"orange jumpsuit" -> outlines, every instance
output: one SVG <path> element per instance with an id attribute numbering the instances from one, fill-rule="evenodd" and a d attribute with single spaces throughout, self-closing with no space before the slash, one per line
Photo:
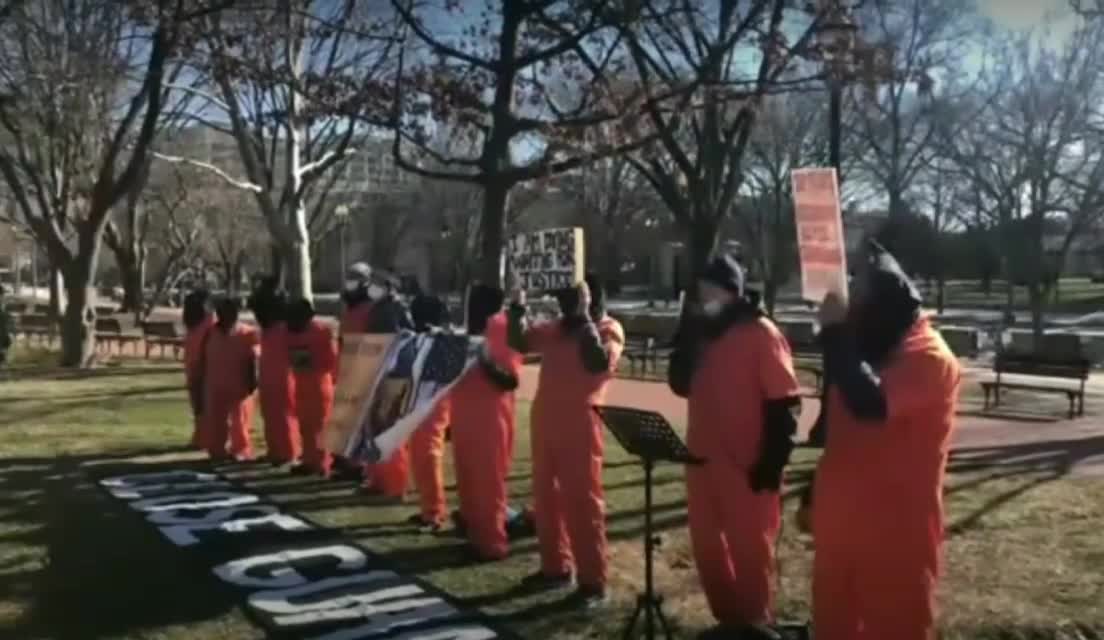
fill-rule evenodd
<path id="1" fill-rule="evenodd" d="M 215 322 L 213 314 L 208 314 L 204 321 L 195 327 L 187 330 L 184 341 L 184 355 L 186 384 L 189 394 L 189 400 L 193 415 L 193 432 L 190 443 L 191 447 L 197 449 L 205 449 L 205 444 L 203 438 L 205 430 L 202 425 L 204 412 L 202 410 L 202 395 L 204 391 L 202 383 L 203 346 L 206 335 Z"/>
<path id="2" fill-rule="evenodd" d="M 203 423 L 207 431 L 206 448 L 212 459 L 222 459 L 227 457 L 226 443 L 229 436 L 230 455 L 238 459 L 249 459 L 253 456 L 250 432 L 253 412 L 253 390 L 257 353 L 257 335 L 254 330 L 239 323 L 228 332 L 224 332 L 217 325 L 211 328 L 207 341 L 205 357 L 205 412 L 208 417 Z"/>
<path id="3" fill-rule="evenodd" d="M 815 633 L 818 640 L 931 640 L 935 638 L 935 587 L 940 568 L 943 533 L 942 490 L 960 383 L 959 363 L 926 318 L 915 323 L 879 375 L 886 404 L 886 418 L 881 424 L 856 420 L 834 387 L 828 391 L 828 439 L 816 474 L 813 521 L 816 544 L 813 584 Z"/>
<path id="4" fill-rule="evenodd" d="M 324 448 L 323 428 L 333 408 L 338 352 L 331 330 L 317 320 L 312 320 L 305 330 L 299 333 L 288 331 L 286 335 L 287 353 L 294 374 L 295 406 L 303 440 L 303 464 L 312 470 L 326 475 L 330 472 L 332 460 L 330 453 Z"/>
<path id="5" fill-rule="evenodd" d="M 420 511 L 421 519 L 426 523 L 443 524 L 448 516 L 442 465 L 445 445 L 445 432 L 450 422 L 451 401 L 446 397 L 440 401 L 434 410 L 412 436 L 408 444 L 414 479 L 419 495 Z"/>
<path id="6" fill-rule="evenodd" d="M 608 561 L 602 474 L 604 447 L 602 424 L 591 407 L 602 402 L 624 346 L 624 331 L 617 321 L 607 316 L 597 325 L 602 342 L 610 354 L 609 371 L 593 375 L 583 368 L 577 336 L 565 335 L 559 321 L 536 325 L 525 333 L 526 344 L 542 357 L 537 390 L 531 409 L 534 508 L 542 571 L 547 577 L 570 574 L 574 564 L 579 587 L 604 589 L 607 583 Z"/>
<path id="7" fill-rule="evenodd" d="M 261 331 L 261 349 L 259 363 L 259 387 L 258 392 L 264 425 L 264 434 L 270 460 L 276 463 L 288 463 L 300 458 L 302 450 L 302 443 L 294 403 L 294 385 L 288 357 L 288 331 L 282 322 Z"/>
<path id="8" fill-rule="evenodd" d="M 506 479 L 512 459 L 515 433 L 515 393 L 496 386 L 478 364 L 459 381 L 450 394 L 452 405 L 452 440 L 460 511 L 469 539 L 484 560 L 503 559 L 508 553 L 506 522 L 508 501 Z M 500 312 L 488 318 L 484 334 L 490 359 L 502 369 L 517 378 L 521 372 L 522 356 L 511 349 L 507 342 L 507 317 L 505 312 Z"/>
<path id="9" fill-rule="evenodd" d="M 798 397 L 800 390 L 787 341 L 769 319 L 762 318 L 731 326 L 705 349 L 693 374 L 688 401 L 688 447 L 694 454 L 706 460 L 705 464 L 687 467 L 688 516 L 692 548 L 699 577 L 713 616 L 722 624 L 735 626 L 769 623 L 772 619 L 774 542 L 779 532 L 781 507 L 779 492 L 754 493 L 749 484 L 749 475 L 758 458 L 764 431 L 764 406 L 767 401 Z"/>

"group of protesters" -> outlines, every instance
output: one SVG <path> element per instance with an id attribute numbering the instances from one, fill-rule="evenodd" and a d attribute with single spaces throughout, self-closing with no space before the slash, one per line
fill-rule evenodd
<path id="1" fill-rule="evenodd" d="M 340 340 L 351 333 L 451 332 L 447 305 L 435 296 L 420 294 L 404 304 L 391 277 L 360 262 L 348 269 L 338 336 L 317 320 L 308 300 L 288 300 L 271 279 L 255 289 L 250 302 L 260 333 L 238 322 L 238 303 L 220 299 L 210 315 L 204 293 L 192 293 L 185 302 L 187 374 L 196 421 L 194 444 L 217 460 L 253 458 L 249 432 L 254 392 L 259 397 L 269 460 L 299 473 L 360 480 L 360 491 L 389 504 L 403 501 L 411 476 L 421 504 L 413 522 L 435 531 L 448 519 L 441 464 L 448 439 L 452 443 L 461 525 L 475 559 L 494 562 L 509 555 L 509 514 L 506 481 L 514 452 L 516 400 L 523 354 L 539 354 L 541 364 L 530 418 L 534 522 L 539 545 L 540 568 L 522 581 L 529 590 L 576 586 L 572 599 L 590 609 L 606 602 L 609 570 L 602 474 L 604 453 L 603 427 L 592 407 L 603 402 L 626 341 L 621 325 L 607 313 L 604 287 L 593 275 L 556 294 L 560 315 L 550 320 L 532 320 L 524 293 L 476 283 L 466 292 L 465 330 L 484 339 L 477 366 L 467 370 L 404 446 L 385 461 L 368 465 L 334 456 L 324 448 L 324 429 L 333 401 Z M 943 532 L 942 489 L 960 377 L 959 364 L 921 310 L 921 296 L 886 249 L 872 242 L 857 268 L 850 292 L 829 293 L 818 309 L 825 382 L 811 442 L 824 448 L 812 483 L 803 496 L 799 520 L 815 538 L 813 625 L 819 640 L 927 640 L 935 637 L 935 585 L 939 574 Z M 775 545 L 780 532 L 782 479 L 796 442 L 802 397 L 787 340 L 764 311 L 735 257 L 720 253 L 699 274 L 674 336 L 668 383 L 675 394 L 687 400 L 687 445 L 704 463 L 686 468 L 690 540 L 700 583 L 717 624 L 703 638 L 774 638 Z"/>

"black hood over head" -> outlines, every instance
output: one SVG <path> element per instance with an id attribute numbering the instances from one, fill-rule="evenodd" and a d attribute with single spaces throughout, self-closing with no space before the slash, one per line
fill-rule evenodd
<path id="1" fill-rule="evenodd" d="M 443 327 L 448 321 L 448 307 L 438 296 L 424 295 L 419 295 L 411 302 L 410 309 L 413 323 L 417 332 L 426 332 L 432 327 Z"/>
<path id="2" fill-rule="evenodd" d="M 736 297 L 716 318 L 702 318 L 699 328 L 707 339 L 713 339 L 723 334 L 730 326 L 757 319 L 763 315 L 758 293 L 747 289 L 745 271 L 736 258 L 726 252 L 714 257 L 701 272 L 698 279 L 730 292 Z"/>
<path id="3" fill-rule="evenodd" d="M 200 325 L 208 315 L 208 307 L 209 295 L 207 291 L 203 290 L 196 290 L 187 294 L 183 301 L 182 320 L 185 327 L 191 329 Z"/>
<path id="4" fill-rule="evenodd" d="M 922 301 L 920 293 L 892 255 L 876 241 L 867 242 L 866 269 L 860 276 L 866 280 L 861 300 L 854 300 L 849 313 L 849 322 L 853 330 L 860 357 L 874 367 L 880 366 L 897 346 L 920 316 Z"/>
<path id="5" fill-rule="evenodd" d="M 301 333 L 306 330 L 315 315 L 315 311 L 310 301 L 303 298 L 299 298 L 287 304 L 286 313 L 286 323 L 289 331 L 295 333 Z"/>
<path id="6" fill-rule="evenodd" d="M 505 300 L 505 293 L 499 288 L 481 284 L 472 284 L 469 290 L 466 314 L 467 331 L 471 335 L 483 335 L 489 318 L 501 310 Z"/>
<path id="7" fill-rule="evenodd" d="M 589 312 L 592 320 L 596 322 L 600 320 L 606 313 L 607 309 L 607 292 L 599 276 L 594 273 L 588 273 L 585 277 L 585 281 L 590 291 L 591 301 Z"/>

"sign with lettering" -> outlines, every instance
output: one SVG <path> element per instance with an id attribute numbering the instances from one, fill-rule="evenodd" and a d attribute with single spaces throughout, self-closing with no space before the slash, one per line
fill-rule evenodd
<path id="1" fill-rule="evenodd" d="M 584 278 L 584 254 L 585 248 L 582 228 L 556 228 L 518 234 L 509 240 L 509 270 L 519 278 L 518 285 L 528 291 L 541 292 L 570 287 Z"/>
<path id="2" fill-rule="evenodd" d="M 488 626 L 479 614 L 464 611 L 444 593 L 423 582 L 394 571 L 384 559 L 299 516 L 283 513 L 278 506 L 264 501 L 262 497 L 220 475 L 186 470 L 173 470 L 106 477 L 98 484 L 113 497 L 125 502 L 177 548 L 202 555 L 215 578 L 242 594 L 247 614 L 272 637 L 323 640 L 419 639 L 424 640 L 492 640 L 511 637 Z"/>
<path id="3" fill-rule="evenodd" d="M 846 249 L 836 172 L 831 168 L 808 168 L 792 170 L 792 180 L 795 217 L 801 266 L 802 289 L 803 299 L 820 302 L 828 292 L 833 291 L 846 298 L 848 291 Z"/>

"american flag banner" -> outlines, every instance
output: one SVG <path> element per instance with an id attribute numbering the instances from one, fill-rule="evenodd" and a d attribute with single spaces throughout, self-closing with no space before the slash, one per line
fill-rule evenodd
<path id="1" fill-rule="evenodd" d="M 392 423 L 384 425 L 370 419 L 375 398 L 370 399 L 357 437 L 353 438 L 344 454 L 351 459 L 364 462 L 386 461 L 413 434 L 466 371 L 476 363 L 481 352 L 485 348 L 483 338 L 443 332 L 426 334 L 403 334 L 393 347 L 380 375 L 389 380 L 401 379 L 410 382 L 404 408 Z"/>

